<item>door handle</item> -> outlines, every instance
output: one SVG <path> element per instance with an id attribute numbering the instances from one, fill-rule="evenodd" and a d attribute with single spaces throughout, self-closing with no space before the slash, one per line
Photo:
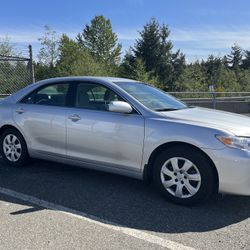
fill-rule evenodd
<path id="1" fill-rule="evenodd" d="M 75 114 L 71 115 L 67 118 L 73 121 L 71 122 L 76 122 L 82 119 L 81 118 L 79 115 Z"/>
<path id="2" fill-rule="evenodd" d="M 16 110 L 16 113 L 21 114 L 25 112 L 23 108 L 20 108 Z"/>

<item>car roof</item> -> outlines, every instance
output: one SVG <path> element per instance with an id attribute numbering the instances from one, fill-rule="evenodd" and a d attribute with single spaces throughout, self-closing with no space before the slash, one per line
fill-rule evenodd
<path id="1" fill-rule="evenodd" d="M 60 77 L 52 78 L 44 80 L 42 80 L 36 83 L 42 83 L 47 82 L 47 83 L 59 80 L 59 81 L 76 80 L 98 80 L 107 81 L 115 83 L 124 82 L 138 82 L 135 80 L 124 78 L 114 77 L 110 77 L 92 76 L 72 76 L 68 77 Z"/>
<path id="2" fill-rule="evenodd" d="M 113 82 L 118 82 L 116 83 L 121 82 L 136 82 L 136 80 L 124 78 L 114 77 L 92 77 L 94 78 L 102 80 L 107 80 Z"/>

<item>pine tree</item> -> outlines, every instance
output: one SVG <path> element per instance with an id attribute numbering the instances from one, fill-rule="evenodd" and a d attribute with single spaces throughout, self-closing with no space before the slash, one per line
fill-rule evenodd
<path id="1" fill-rule="evenodd" d="M 249 70 L 250 68 L 250 50 L 246 50 L 244 54 L 244 59 L 242 61 L 242 68 L 245 70 Z"/>
<path id="2" fill-rule="evenodd" d="M 144 62 L 140 59 L 136 59 L 135 62 L 132 75 L 132 78 L 138 81 L 144 82 L 145 83 L 149 83 L 153 85 L 157 85 L 157 83 L 156 78 L 152 76 L 153 75 L 149 73 L 151 72 L 147 72 L 146 69 Z"/>
<path id="3" fill-rule="evenodd" d="M 88 50 L 89 52 L 96 60 L 101 61 L 109 65 L 114 65 L 120 62 L 121 48 L 121 44 L 118 43 L 117 35 L 113 32 L 112 27 L 110 20 L 101 15 L 102 16 L 95 16 L 91 21 L 91 25 L 86 25 L 82 33 L 77 34 L 77 40 L 80 45 L 84 48 Z"/>
<path id="4" fill-rule="evenodd" d="M 139 33 L 141 37 L 140 38 L 136 40 L 136 44 L 134 49 L 135 57 L 143 60 L 147 71 L 156 71 L 157 66 L 159 62 L 160 57 L 162 56 L 161 53 L 161 38 L 160 27 L 158 23 L 155 19 L 151 19 L 144 27 L 142 31 L 139 32 Z"/>
<path id="5" fill-rule="evenodd" d="M 58 66 L 60 74 L 63 75 L 72 75 L 73 73 L 73 66 L 78 59 L 80 54 L 82 54 L 82 49 L 79 44 L 75 41 L 69 38 L 67 35 L 63 34 L 61 38 L 59 48 L 60 54 L 57 67 Z"/>
<path id="6" fill-rule="evenodd" d="M 236 44 L 234 44 L 231 48 L 231 52 L 227 57 L 227 59 L 228 67 L 236 71 L 238 71 L 242 63 L 242 49 Z"/>
<path id="7" fill-rule="evenodd" d="M 144 62 L 146 70 L 152 74 L 158 79 L 160 84 L 164 85 L 164 89 L 169 90 L 175 90 L 175 83 L 180 75 L 184 69 L 185 65 L 185 57 L 179 50 L 175 53 L 172 52 L 173 45 L 169 38 L 170 31 L 166 25 L 159 26 L 159 23 L 155 19 L 151 19 L 144 27 L 140 34 L 140 38 L 136 42 L 135 46 L 133 50 L 136 59 L 140 59 Z"/>
<path id="8" fill-rule="evenodd" d="M 201 65 L 205 73 L 207 78 L 207 83 L 209 87 L 209 85 L 213 85 L 216 87 L 218 83 L 218 75 L 220 70 L 223 65 L 221 58 L 210 55 L 207 60 L 202 62 Z"/>
<path id="9" fill-rule="evenodd" d="M 189 91 L 193 92 L 200 91 L 207 91 L 208 89 L 207 84 L 206 75 L 201 65 L 197 60 L 196 62 L 192 63 L 185 68 L 185 69 L 178 80 L 177 85 L 177 90 L 180 91 Z"/>
<path id="10" fill-rule="evenodd" d="M 122 77 L 126 78 L 130 78 L 133 73 L 135 65 L 136 60 L 134 54 L 133 56 L 132 48 L 130 48 L 125 54 L 121 64 L 119 68 L 119 76 Z"/>

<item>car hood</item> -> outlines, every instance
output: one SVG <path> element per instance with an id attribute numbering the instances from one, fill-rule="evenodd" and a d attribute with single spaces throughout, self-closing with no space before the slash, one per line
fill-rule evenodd
<path id="1" fill-rule="evenodd" d="M 238 136 L 246 136 L 250 137 L 250 117 L 245 116 L 228 112 L 210 109 L 194 107 L 195 108 L 189 108 L 173 111 L 161 112 L 162 115 L 168 118 L 172 119 L 176 119 L 184 122 L 188 122 L 203 126 L 226 130 Z"/>

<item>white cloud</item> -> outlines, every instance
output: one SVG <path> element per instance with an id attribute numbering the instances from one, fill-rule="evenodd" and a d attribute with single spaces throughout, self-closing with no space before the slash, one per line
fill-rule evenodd
<path id="1" fill-rule="evenodd" d="M 114 31 L 117 35 L 119 40 L 121 40 L 132 41 L 132 42 L 139 37 L 138 29 L 139 30 L 142 28 L 136 28 L 124 29 L 126 28 L 119 29 L 115 29 L 114 27 Z"/>
<path id="2" fill-rule="evenodd" d="M 10 39 L 10 42 L 15 43 L 29 43 L 38 42 L 38 38 L 40 37 L 40 34 L 32 33 L 12 34 L 8 32 L 9 33 L 0 34 L 0 40 L 4 40 L 6 37 Z"/>
<path id="3" fill-rule="evenodd" d="M 0 30 L 0 40 L 5 38 L 8 37 L 12 43 L 37 43 L 39 38 L 44 34 L 44 30 L 43 27 L 31 27 L 33 28 L 28 31 L 20 28 L 18 29 L 10 29 Z M 59 37 L 64 33 L 66 33 L 69 37 L 73 38 L 76 37 L 76 36 L 78 32 L 73 30 L 68 30 L 70 31 L 65 30 L 61 30 L 55 29 Z M 52 29 L 54 29 L 53 26 Z"/>
<path id="4" fill-rule="evenodd" d="M 171 39 L 175 42 L 187 43 L 191 43 L 196 44 L 199 48 L 210 49 L 214 48 L 215 49 L 223 49 L 231 47 L 235 43 L 244 48 L 250 48 L 250 27 L 243 29 L 238 28 L 218 29 L 209 28 L 197 29 L 171 29 Z"/>

